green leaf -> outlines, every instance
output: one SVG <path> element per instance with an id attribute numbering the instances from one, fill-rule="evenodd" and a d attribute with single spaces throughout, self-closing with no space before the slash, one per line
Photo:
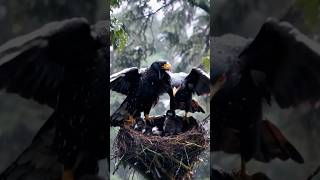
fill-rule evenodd
<path id="1" fill-rule="evenodd" d="M 206 57 L 205 55 L 202 59 L 202 63 L 207 73 L 208 72 L 210 71 L 210 57 L 208 54 Z"/>
<path id="2" fill-rule="evenodd" d="M 114 16 L 111 16 L 111 25 L 110 29 L 111 33 L 111 43 L 114 49 L 118 50 L 118 51 L 122 52 L 123 50 L 126 46 L 128 39 L 128 35 L 126 31 L 125 30 L 124 25 L 117 20 Z"/>

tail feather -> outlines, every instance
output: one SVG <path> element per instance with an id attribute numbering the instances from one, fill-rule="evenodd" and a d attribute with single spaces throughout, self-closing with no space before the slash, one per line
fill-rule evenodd
<path id="1" fill-rule="evenodd" d="M 268 162 L 275 158 L 278 158 L 282 160 L 286 160 L 291 159 L 298 163 L 303 163 L 304 161 L 303 157 L 301 155 L 296 149 L 285 137 L 277 127 L 269 121 L 264 119 L 261 123 L 261 132 L 260 147 L 260 151 L 256 154 L 255 159 L 256 159 L 263 162 Z"/>
<path id="2" fill-rule="evenodd" d="M 200 112 L 205 113 L 205 111 L 204 110 L 196 100 L 192 99 L 191 106 L 191 112 Z"/>

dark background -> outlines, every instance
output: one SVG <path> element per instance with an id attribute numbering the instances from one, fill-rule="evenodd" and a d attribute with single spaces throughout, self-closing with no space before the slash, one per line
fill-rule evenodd
<path id="1" fill-rule="evenodd" d="M 48 22 L 60 20 L 73 17 L 86 17 L 90 23 L 94 23 L 100 20 L 106 19 L 106 1 L 102 0 L 30 0 L 0 0 L 0 45 L 13 38 L 30 32 L 41 27 Z M 49 107 L 37 104 L 36 102 L 24 99 L 16 95 L 10 94 L 0 91 L 0 172 L 2 172 L 30 143 L 33 137 L 40 127 L 47 119 L 50 115 L 52 111 Z"/>

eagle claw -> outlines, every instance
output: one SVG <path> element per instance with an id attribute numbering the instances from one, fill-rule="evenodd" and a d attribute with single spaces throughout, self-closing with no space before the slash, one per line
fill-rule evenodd
<path id="1" fill-rule="evenodd" d="M 124 124 L 124 128 L 129 129 L 135 122 L 135 118 L 134 120 L 133 116 L 130 115 L 128 119 L 129 120 L 126 120 Z"/>

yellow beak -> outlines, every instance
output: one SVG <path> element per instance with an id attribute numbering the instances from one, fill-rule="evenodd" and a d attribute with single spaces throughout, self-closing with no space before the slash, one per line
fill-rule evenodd
<path id="1" fill-rule="evenodd" d="M 165 64 L 161 67 L 165 70 L 170 70 L 171 68 L 171 64 L 167 63 Z"/>

